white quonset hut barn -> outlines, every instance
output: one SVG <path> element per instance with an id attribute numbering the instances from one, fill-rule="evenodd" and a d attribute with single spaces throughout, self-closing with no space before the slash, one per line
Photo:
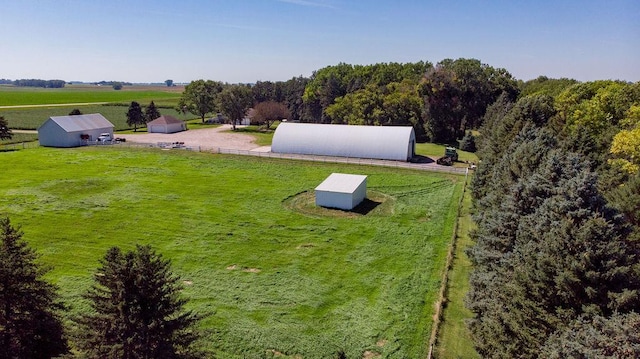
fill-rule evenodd
<path id="1" fill-rule="evenodd" d="M 369 126 L 291 123 L 281 123 L 276 130 L 272 142 L 271 150 L 275 153 L 286 153 L 331 156 L 408 161 L 415 155 L 415 133 L 412 126 Z"/>
<path id="2" fill-rule="evenodd" d="M 338 173 L 333 173 L 328 177 L 319 185 L 315 189 L 316 205 L 329 208 L 336 208 L 346 210 L 351 210 L 360 204 L 366 198 L 366 182 L 367 176 L 363 175 L 344 174 Z"/>
<path id="3" fill-rule="evenodd" d="M 148 133 L 173 133 L 187 130 L 185 122 L 168 115 L 163 115 L 154 120 L 146 123 Z"/>
<path id="4" fill-rule="evenodd" d="M 38 129 L 38 137 L 41 146 L 54 147 L 75 147 L 85 145 L 87 141 L 96 141 L 100 134 L 105 133 L 109 133 L 113 138 L 113 131 L 114 125 L 100 114 L 87 114 L 85 115 L 63 116 L 54 116 L 45 121 Z"/>

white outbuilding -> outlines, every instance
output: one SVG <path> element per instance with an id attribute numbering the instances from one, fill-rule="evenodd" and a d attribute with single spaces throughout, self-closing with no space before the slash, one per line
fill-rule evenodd
<path id="1" fill-rule="evenodd" d="M 291 123 L 281 123 L 276 130 L 272 142 L 271 150 L 275 153 L 285 153 L 377 159 L 408 161 L 414 156 L 416 139 L 413 127 L 409 126 L 370 126 Z"/>
<path id="2" fill-rule="evenodd" d="M 329 208 L 336 208 L 346 210 L 351 210 L 360 204 L 366 197 L 366 184 L 367 176 L 363 175 L 358 175 L 337 173 L 333 173 L 328 177 L 319 185 L 315 189 L 315 199 L 316 205 Z"/>
<path id="3" fill-rule="evenodd" d="M 99 113 L 93 114 L 66 116 L 52 116 L 41 125 L 38 129 L 38 137 L 41 146 L 54 147 L 74 147 L 86 145 L 88 141 L 96 141 L 101 134 L 109 133 L 112 139 L 114 125 Z"/>
<path id="4" fill-rule="evenodd" d="M 186 124 L 185 122 L 168 115 L 163 115 L 147 123 L 147 131 L 150 133 L 173 133 L 187 130 L 186 129 Z"/>

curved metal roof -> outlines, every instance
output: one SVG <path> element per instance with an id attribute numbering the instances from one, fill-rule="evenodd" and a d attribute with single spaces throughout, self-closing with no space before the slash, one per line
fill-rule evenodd
<path id="1" fill-rule="evenodd" d="M 382 159 L 406 161 L 414 154 L 415 136 L 413 127 L 407 126 L 368 126 L 317 124 L 281 123 L 276 129 L 271 146 L 272 152 L 347 157 Z"/>

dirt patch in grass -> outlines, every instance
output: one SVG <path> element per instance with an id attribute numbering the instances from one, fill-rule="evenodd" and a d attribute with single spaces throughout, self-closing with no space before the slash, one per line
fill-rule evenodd
<path id="1" fill-rule="evenodd" d="M 306 191 L 295 195 L 284 200 L 283 205 L 289 209 L 309 216 L 318 217 L 329 217 L 352 218 L 364 216 L 376 216 L 387 217 L 392 215 L 395 202 L 395 198 L 381 192 L 369 190 L 365 199 L 356 207 L 350 211 L 346 210 L 325 208 L 315 204 L 315 191 Z"/>
<path id="2" fill-rule="evenodd" d="M 192 285 L 193 283 L 193 282 L 189 280 L 185 280 L 184 279 L 183 284 L 188 285 Z"/>
<path id="3" fill-rule="evenodd" d="M 376 352 L 370 351 L 365 351 L 363 354 L 363 359 L 370 359 L 382 357 L 380 356 L 382 355 Z"/>
<path id="4" fill-rule="evenodd" d="M 233 265 L 227 266 L 226 269 L 229 270 L 235 270 L 237 267 L 235 264 Z"/>
<path id="5" fill-rule="evenodd" d="M 388 340 L 384 339 L 380 339 L 376 344 L 376 346 L 380 347 L 384 347 L 388 342 Z"/>
<path id="6" fill-rule="evenodd" d="M 249 273 L 260 273 L 261 271 L 260 269 L 256 268 L 245 268 L 241 271 Z"/>

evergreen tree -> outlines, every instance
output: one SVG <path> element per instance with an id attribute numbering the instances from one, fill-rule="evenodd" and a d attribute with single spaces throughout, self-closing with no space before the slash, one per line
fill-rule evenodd
<path id="1" fill-rule="evenodd" d="M 484 356 L 495 358 L 535 358 L 548 337 L 582 315 L 611 315 L 614 311 L 627 312 L 640 306 L 640 268 L 635 257 L 640 251 L 639 243 L 630 239 L 628 228 L 617 213 L 609 207 L 597 188 L 597 177 L 580 156 L 561 150 L 554 150 L 554 137 L 549 133 L 529 125 L 524 128 L 499 161 L 493 164 L 476 202 L 478 230 L 473 234 L 476 244 L 469 253 L 475 267 L 472 275 L 468 304 L 475 316 L 470 325 L 479 353 Z"/>
<path id="2" fill-rule="evenodd" d="M 475 136 L 470 132 L 472 131 L 467 131 L 460 143 L 460 149 L 464 151 L 471 152 L 476 152 L 476 145 Z"/>
<path id="3" fill-rule="evenodd" d="M 12 227 L 8 217 L 0 218 L 0 358 L 50 358 L 66 353 L 68 349 L 61 321 L 58 312 L 63 309 L 56 293 L 56 287 L 46 282 L 42 278 L 46 272 L 36 264 L 37 254 L 22 239 L 22 232 Z"/>
<path id="4" fill-rule="evenodd" d="M 186 300 L 179 297 L 179 278 L 171 274 L 169 261 L 164 259 L 148 246 L 137 246 L 135 250 L 124 254 L 117 246 L 108 251 L 94 277 L 96 282 L 86 296 L 91 302 L 91 313 L 82 315 L 77 321 L 82 331 L 78 337 L 80 346 L 91 358 L 190 358 L 196 354 L 191 346 L 198 337 L 193 327 L 199 318 L 191 312 L 183 310 Z"/>
<path id="5" fill-rule="evenodd" d="M 8 128 L 8 123 L 3 116 L 0 116 L 0 140 L 9 139 L 13 138 L 12 137 L 12 131 Z"/>
<path id="6" fill-rule="evenodd" d="M 127 124 L 130 126 L 134 126 L 134 132 L 137 132 L 137 126 L 145 124 L 145 117 L 143 113 L 142 109 L 139 103 L 133 100 L 130 105 L 126 114 L 127 118 Z"/>
<path id="7" fill-rule="evenodd" d="M 581 358 L 610 358 L 629 359 L 640 358 L 640 315 L 634 312 L 623 314 L 617 313 L 610 317 L 596 316 L 592 318 L 585 317 L 575 321 L 566 329 L 553 335 L 542 349 L 540 356 L 548 359 Z"/>
<path id="8" fill-rule="evenodd" d="M 153 101 L 151 101 L 149 105 L 145 108 L 145 122 L 149 122 L 154 120 L 161 116 L 161 115 L 159 111 L 155 105 Z"/>

